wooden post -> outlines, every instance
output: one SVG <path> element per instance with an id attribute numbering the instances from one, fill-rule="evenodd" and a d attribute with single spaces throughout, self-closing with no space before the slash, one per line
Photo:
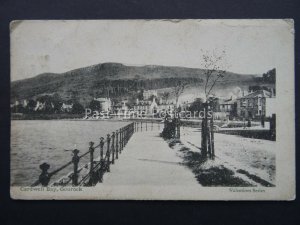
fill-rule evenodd
<path id="1" fill-rule="evenodd" d="M 201 121 L 204 123 L 203 126 L 202 135 L 203 133 L 203 147 L 202 145 L 203 154 L 206 158 L 207 156 L 207 145 L 208 129 L 207 123 L 208 111 L 207 113 L 208 109 L 208 104 L 206 103 L 204 103 L 204 107 L 205 113 L 204 119 Z"/>
<path id="2" fill-rule="evenodd" d="M 115 150 L 115 145 L 114 147 L 115 139 L 115 132 L 113 132 L 111 137 L 112 139 L 112 145 L 111 149 L 112 153 L 112 164 L 114 164 Z"/>
<path id="3" fill-rule="evenodd" d="M 264 129 L 265 126 L 265 116 L 263 114 L 261 117 L 261 124 Z"/>
<path id="4" fill-rule="evenodd" d="M 107 159 L 107 172 L 110 172 L 110 143 L 111 139 L 110 134 L 107 134 L 107 153 L 106 151 Z"/>
<path id="5" fill-rule="evenodd" d="M 118 159 L 118 153 L 119 149 L 117 148 L 119 148 L 118 145 L 119 147 L 118 138 L 119 134 L 117 129 L 116 131 L 116 150 L 115 148 L 116 155 L 116 159 Z"/>
<path id="6" fill-rule="evenodd" d="M 51 166 L 47 163 L 44 163 L 39 166 L 39 167 L 42 171 L 39 177 L 39 184 L 40 182 L 42 186 L 47 186 L 50 180 L 50 176 L 48 172 L 48 170 L 50 167 Z"/>
<path id="7" fill-rule="evenodd" d="M 270 136 L 271 140 L 276 140 L 276 114 L 272 114 L 272 116 L 270 120 L 270 129 L 269 133 L 270 131 Z"/>
<path id="8" fill-rule="evenodd" d="M 204 132 L 203 134 L 204 128 L 204 119 L 202 119 L 201 124 L 201 145 L 202 153 L 204 150 Z"/>
<path id="9" fill-rule="evenodd" d="M 90 175 L 90 179 L 92 177 L 93 171 L 94 157 L 94 146 L 93 148 L 94 142 L 91 142 L 89 143 L 90 147 L 89 145 L 90 157 L 90 173 L 89 171 Z"/>
<path id="10" fill-rule="evenodd" d="M 203 118 L 202 121 L 202 129 L 201 136 L 202 134 L 201 146 L 202 150 L 202 154 L 205 158 L 207 155 L 207 133 L 205 124 L 206 122 L 205 123 L 205 118 Z"/>
<path id="11" fill-rule="evenodd" d="M 100 139 L 100 157 L 101 163 L 103 160 L 103 153 L 104 139 L 102 136 Z"/>
<path id="12" fill-rule="evenodd" d="M 208 129 L 207 135 L 208 149 L 208 155 L 210 159 L 212 158 L 212 154 L 211 143 L 210 131 L 211 133 L 209 126 Z"/>
<path id="13" fill-rule="evenodd" d="M 78 155 L 79 151 L 80 150 L 75 149 L 74 151 L 73 149 L 73 155 L 72 159 L 73 165 L 73 169 L 72 184 L 74 186 L 78 186 L 78 164 L 80 159 Z"/>
<path id="14" fill-rule="evenodd" d="M 215 155 L 214 142 L 214 129 L 213 116 L 210 121 L 211 133 L 211 153 L 212 151 L 211 158 L 214 159 L 215 159 Z"/>
<path id="15" fill-rule="evenodd" d="M 177 132 L 176 132 L 177 134 L 177 138 L 180 139 L 180 124 L 181 126 L 180 121 L 178 117 L 176 121 L 176 126 Z"/>

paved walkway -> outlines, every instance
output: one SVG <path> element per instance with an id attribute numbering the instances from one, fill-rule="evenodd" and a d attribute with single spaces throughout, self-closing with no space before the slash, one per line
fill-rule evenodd
<path id="1" fill-rule="evenodd" d="M 181 164 L 182 159 L 176 155 L 176 151 L 170 148 L 167 143 L 158 135 L 160 131 L 156 130 L 154 131 L 147 131 L 135 133 L 119 157 L 111 167 L 110 173 L 105 173 L 103 181 L 99 186 L 109 186 L 128 185 L 132 186 L 137 185 L 166 186 L 170 185 L 175 186 L 179 185 L 181 186 L 199 188 L 200 184 L 196 180 L 193 173 L 187 168 Z"/>

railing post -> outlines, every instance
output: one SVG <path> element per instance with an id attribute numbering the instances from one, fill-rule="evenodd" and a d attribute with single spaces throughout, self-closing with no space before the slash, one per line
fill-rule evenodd
<path id="1" fill-rule="evenodd" d="M 116 132 L 116 150 L 115 148 L 116 155 L 116 159 L 118 159 L 118 155 L 119 147 L 118 138 L 119 134 L 117 129 Z"/>
<path id="2" fill-rule="evenodd" d="M 134 134 L 134 130 L 132 130 L 132 136 Z"/>
<path id="3" fill-rule="evenodd" d="M 103 151 L 104 143 L 104 139 L 102 136 L 100 139 L 100 164 L 101 162 L 100 167 L 100 169 L 98 171 L 98 181 L 101 183 L 103 180 L 103 167 L 105 164 L 103 160 Z"/>
<path id="4" fill-rule="evenodd" d="M 121 155 L 122 147 L 123 149 L 122 144 L 122 132 L 123 128 L 120 128 L 119 133 L 120 136 L 119 141 L 119 152 Z"/>
<path id="5" fill-rule="evenodd" d="M 107 153 L 106 151 L 107 157 L 107 172 L 110 172 L 110 143 L 111 139 L 110 134 L 107 134 Z"/>
<path id="6" fill-rule="evenodd" d="M 124 145 L 125 141 L 124 143 L 125 139 L 125 131 L 126 127 L 125 126 L 122 130 L 122 150 L 124 149 L 125 143 Z"/>
<path id="7" fill-rule="evenodd" d="M 114 164 L 115 150 L 115 145 L 114 147 L 115 139 L 115 132 L 112 132 L 112 137 L 111 135 L 112 141 L 112 149 L 111 147 L 112 155 L 112 164 Z"/>
<path id="8" fill-rule="evenodd" d="M 100 139 L 100 157 L 101 163 L 103 160 L 103 153 L 104 139 L 102 136 Z"/>
<path id="9" fill-rule="evenodd" d="M 94 166 L 93 168 L 94 160 L 94 149 L 93 145 L 94 147 L 94 142 L 91 142 L 89 143 L 90 147 L 89 145 L 90 157 L 90 169 L 89 173 L 90 175 L 90 179 L 92 179 L 93 175 L 92 176 L 93 172 Z"/>
<path id="10" fill-rule="evenodd" d="M 80 159 L 78 155 L 79 151 L 80 150 L 75 149 L 74 151 L 73 149 L 73 154 L 74 154 L 72 158 L 73 166 L 74 166 L 73 169 L 72 184 L 73 186 L 77 186 L 78 184 L 78 164 Z"/>
<path id="11" fill-rule="evenodd" d="M 51 166 L 47 163 L 44 163 L 39 166 L 39 167 L 42 171 L 39 177 L 39 182 L 40 182 L 42 186 L 47 186 L 50 180 L 50 176 L 48 172 L 48 170 L 50 167 Z"/>
<path id="12" fill-rule="evenodd" d="M 130 138 L 131 130 L 131 124 L 130 123 L 128 127 L 128 131 L 127 144 Z"/>
<path id="13" fill-rule="evenodd" d="M 128 131 L 129 129 L 128 134 L 128 140 L 127 143 L 129 140 L 131 135 L 132 125 L 133 124 L 129 124 Z"/>
<path id="14" fill-rule="evenodd" d="M 121 155 L 122 145 L 122 128 L 120 128 L 119 131 L 119 152 Z"/>
<path id="15" fill-rule="evenodd" d="M 126 126 L 125 140 L 125 145 L 127 145 L 128 139 L 128 137 L 129 125 Z"/>
<path id="16" fill-rule="evenodd" d="M 127 130 L 127 126 L 125 126 L 124 133 L 124 148 L 126 145 L 126 140 Z"/>

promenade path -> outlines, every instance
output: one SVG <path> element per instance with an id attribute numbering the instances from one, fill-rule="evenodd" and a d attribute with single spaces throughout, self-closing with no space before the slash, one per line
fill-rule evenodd
<path id="1" fill-rule="evenodd" d="M 103 179 L 103 183 L 98 183 L 94 190 L 98 195 L 98 199 L 115 199 L 164 200 L 194 200 L 198 198 L 205 198 L 206 196 L 202 186 L 198 183 L 193 173 L 182 164 L 182 159 L 176 155 L 177 151 L 169 147 L 167 142 L 162 139 L 159 135 L 160 130 L 156 129 L 152 131 L 135 132 L 119 157 L 110 168 L 110 172 L 105 173 Z"/>
<path id="2" fill-rule="evenodd" d="M 140 185 L 163 186 L 169 185 L 190 186 L 188 187 L 194 186 L 199 187 L 200 185 L 196 180 L 193 173 L 187 168 L 181 164 L 182 160 L 179 156 L 176 155 L 176 151 L 170 148 L 167 142 L 162 139 L 159 135 L 159 130 L 153 131 L 136 132 L 120 155 L 119 159 L 115 161 L 115 164 L 111 165 L 110 173 L 105 173 L 102 184 L 98 185 Z"/>

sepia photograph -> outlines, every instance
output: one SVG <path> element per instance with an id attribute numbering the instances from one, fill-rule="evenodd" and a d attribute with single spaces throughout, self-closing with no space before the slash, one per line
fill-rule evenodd
<path id="1" fill-rule="evenodd" d="M 295 166 L 294 25 L 293 20 L 190 20 L 21 20 L 10 22 L 11 86 L 10 100 L 11 122 L 10 177 L 11 197 L 15 199 L 83 199 L 138 200 L 293 200 L 295 196 Z"/>

